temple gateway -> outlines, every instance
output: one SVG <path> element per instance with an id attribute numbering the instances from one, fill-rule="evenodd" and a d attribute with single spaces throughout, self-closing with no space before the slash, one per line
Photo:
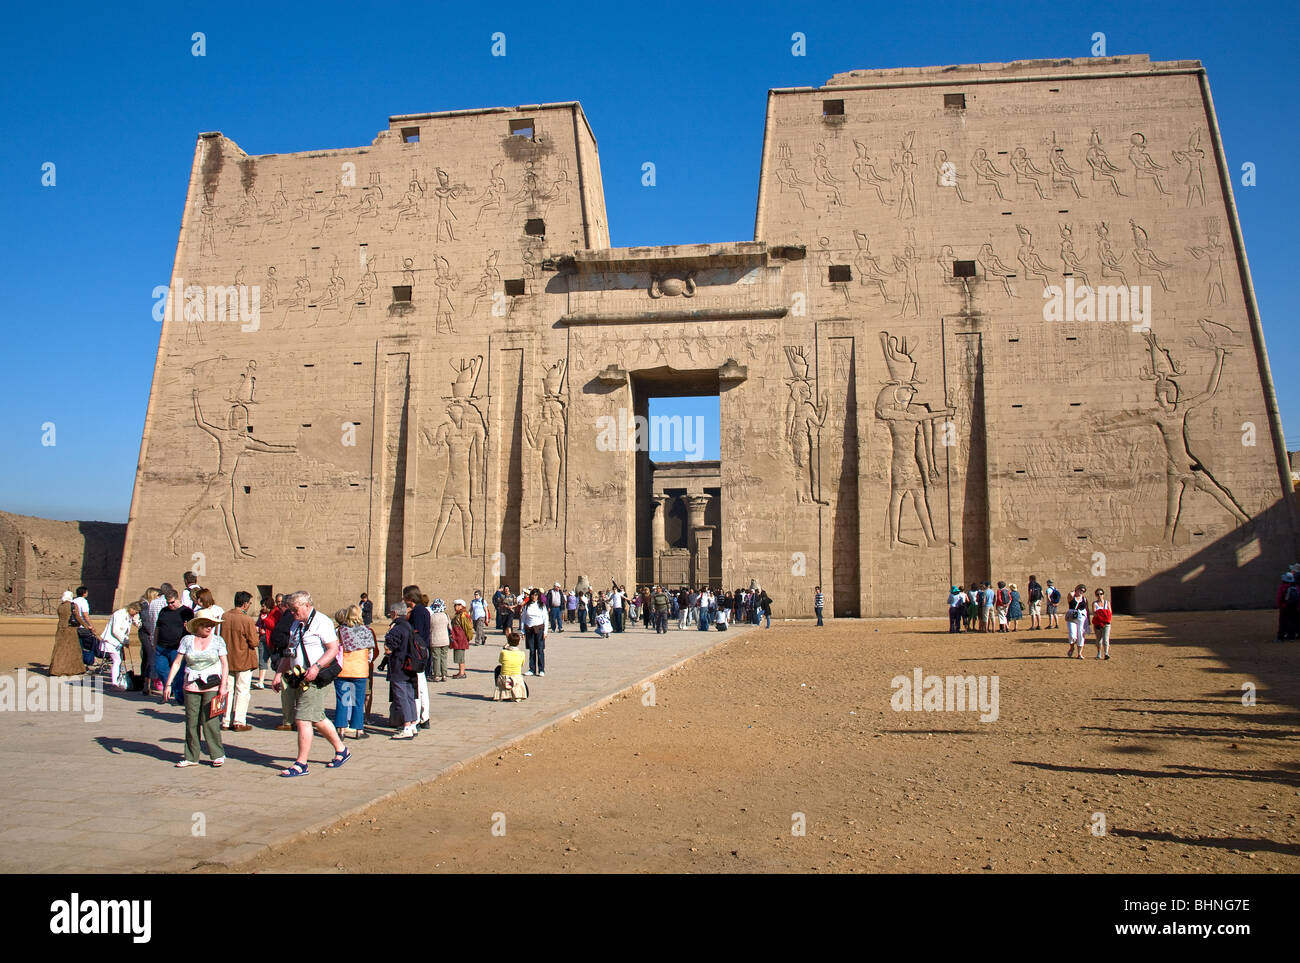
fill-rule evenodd
<path id="1" fill-rule="evenodd" d="M 1296 523 L 1287 457 L 1227 164 L 1202 65 L 1122 57 L 839 73 L 822 86 L 769 92 L 753 241 L 611 249 L 596 140 L 577 102 L 395 116 L 368 146 L 252 157 L 219 132 L 197 140 L 140 453 L 117 600 L 192 568 L 217 592 L 311 590 L 324 612 L 367 592 L 385 602 L 413 581 L 448 599 L 494 585 L 663 582 L 766 587 L 780 616 L 809 616 L 816 584 L 836 617 L 938 614 L 949 585 L 1029 576 L 1108 587 L 1119 611 L 1271 604 L 1276 577 L 1296 555 Z M 654 397 L 718 396 L 720 459 L 655 461 L 633 437 L 604 428 L 646 417 Z"/>

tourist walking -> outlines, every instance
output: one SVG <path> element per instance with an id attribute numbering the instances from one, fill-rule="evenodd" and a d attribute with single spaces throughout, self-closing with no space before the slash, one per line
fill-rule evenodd
<path id="1" fill-rule="evenodd" d="M 229 674 L 231 678 L 231 694 L 226 703 L 221 728 L 239 732 L 250 731 L 252 727 L 246 722 L 251 693 L 252 670 L 258 665 L 259 638 L 256 622 L 248 613 L 252 598 L 251 593 L 239 590 L 234 597 L 234 607 L 224 615 L 225 629 L 223 636 L 226 644 Z"/>
<path id="2" fill-rule="evenodd" d="M 283 684 L 285 673 L 289 673 L 295 693 L 294 708 L 294 721 L 297 731 L 297 754 L 294 763 L 279 774 L 284 778 L 309 775 L 308 760 L 314 730 L 322 735 L 335 751 L 326 768 L 337 768 L 346 763 L 352 755 L 325 714 L 323 689 L 317 680 L 326 669 L 325 679 L 330 681 L 338 674 L 339 640 L 332 620 L 314 609 L 311 595 L 304 590 L 288 595 L 286 602 L 295 621 L 292 629 L 291 644 L 287 657 L 282 659 L 274 683 L 277 692 Z"/>
<path id="3" fill-rule="evenodd" d="M 529 601 L 524 607 L 521 619 L 524 629 L 526 646 L 528 654 L 528 669 L 525 676 L 544 676 L 544 655 L 547 630 L 548 613 L 540 590 L 534 587 L 529 594 Z"/>
<path id="4" fill-rule="evenodd" d="M 340 672 L 334 683 L 336 702 L 334 724 L 341 737 L 356 739 L 368 738 L 365 729 L 365 709 L 369 678 L 377 644 L 373 631 L 365 624 L 363 611 L 359 605 L 353 605 L 335 612 L 340 648 Z"/>
<path id="5" fill-rule="evenodd" d="M 1085 586 L 1079 583 L 1068 599 L 1067 625 L 1070 647 L 1066 657 L 1084 658 L 1083 654 L 1086 643 L 1086 631 L 1089 619 L 1089 609 Z"/>
<path id="6" fill-rule="evenodd" d="M 1095 591 L 1095 600 L 1092 607 L 1092 622 L 1095 632 L 1098 649 L 1097 660 L 1110 659 L 1109 649 L 1112 620 L 1112 609 L 1103 589 L 1099 588 Z"/>
<path id="7" fill-rule="evenodd" d="M 474 595 L 470 602 L 470 615 L 473 623 L 474 633 L 473 643 L 477 645 L 484 645 L 486 641 L 487 606 L 480 590 L 475 590 Z"/>
<path id="8" fill-rule="evenodd" d="M 473 625 L 464 600 L 458 599 L 453 601 L 454 613 L 451 618 L 450 631 L 450 646 L 453 659 L 458 668 L 458 673 L 452 678 L 459 679 L 466 679 L 466 651 L 469 647 L 473 631 Z"/>
<path id="9" fill-rule="evenodd" d="M 1008 585 L 1009 601 L 1006 614 L 1007 620 L 1010 624 L 1011 631 L 1018 631 L 1018 622 L 1023 616 L 1023 607 L 1021 597 L 1015 582 Z"/>
<path id="10" fill-rule="evenodd" d="M 226 762 L 220 731 L 220 714 L 212 711 L 213 700 L 227 697 L 229 684 L 228 665 L 225 641 L 215 631 L 223 615 L 210 609 L 201 609 L 186 625 L 187 634 L 178 642 L 176 656 L 170 663 L 161 700 L 166 704 L 175 680 L 181 679 L 185 712 L 185 747 L 183 759 L 175 764 L 178 769 L 198 765 L 200 760 L 200 734 L 206 743 L 212 767 L 220 767 Z"/>

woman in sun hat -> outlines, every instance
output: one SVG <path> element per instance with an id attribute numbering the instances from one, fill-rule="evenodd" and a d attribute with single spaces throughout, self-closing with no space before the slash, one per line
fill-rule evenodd
<path id="1" fill-rule="evenodd" d="M 184 667 L 184 693 L 186 736 L 184 757 L 175 767 L 182 768 L 199 764 L 200 755 L 200 733 L 206 740 L 213 767 L 220 767 L 225 761 L 220 729 L 221 713 L 212 713 L 211 706 L 213 700 L 226 697 L 229 686 L 227 653 L 224 641 L 215 631 L 222 621 L 221 612 L 214 607 L 200 609 L 185 625 L 188 634 L 181 640 L 164 686 L 162 700 L 165 705 L 177 673 Z"/>
<path id="2" fill-rule="evenodd" d="M 457 599 L 453 601 L 454 613 L 451 618 L 450 631 L 450 646 L 454 662 L 458 668 L 458 673 L 451 678 L 461 679 L 466 678 L 466 651 L 473 636 L 473 623 L 463 599 Z"/>

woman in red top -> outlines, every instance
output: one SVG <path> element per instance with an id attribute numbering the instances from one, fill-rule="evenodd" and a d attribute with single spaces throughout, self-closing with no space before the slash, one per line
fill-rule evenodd
<path id="1" fill-rule="evenodd" d="M 259 637 L 258 665 L 259 671 L 257 680 L 252 684 L 252 688 L 259 689 L 266 689 L 265 676 L 269 661 L 270 636 L 281 611 L 270 597 L 261 599 L 261 612 L 256 621 Z"/>
<path id="2" fill-rule="evenodd" d="M 458 674 L 451 677 L 457 679 L 467 678 L 465 663 L 465 652 L 468 648 L 473 635 L 473 622 L 463 600 L 458 599 L 454 601 L 454 613 L 451 619 L 450 636 L 450 645 L 454 662 L 458 667 Z"/>

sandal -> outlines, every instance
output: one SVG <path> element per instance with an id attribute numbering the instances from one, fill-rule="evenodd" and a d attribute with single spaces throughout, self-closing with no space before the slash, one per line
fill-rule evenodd
<path id="1" fill-rule="evenodd" d="M 334 758 L 330 762 L 326 763 L 326 768 L 336 768 L 340 767 L 349 760 L 352 754 L 349 749 L 345 746 L 341 752 L 335 754 Z"/>
<path id="2" fill-rule="evenodd" d="M 308 766 L 305 763 L 295 762 L 291 767 L 278 773 L 282 777 L 290 777 L 305 776 L 309 774 Z"/>
<path id="3" fill-rule="evenodd" d="M 217 759 L 212 760 L 211 764 L 214 768 L 223 766 L 226 760 L 224 756 Z"/>
<path id="4" fill-rule="evenodd" d="M 194 761 L 186 760 L 181 760 L 175 764 L 175 768 L 185 768 L 198 765 L 198 763 Z"/>

